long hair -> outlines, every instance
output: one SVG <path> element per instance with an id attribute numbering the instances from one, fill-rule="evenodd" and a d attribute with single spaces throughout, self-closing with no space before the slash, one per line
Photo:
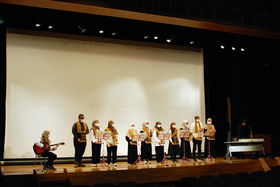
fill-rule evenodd
<path id="1" fill-rule="evenodd" d="M 115 121 L 111 120 L 109 121 L 108 122 L 108 128 L 112 131 L 114 135 L 118 134 L 118 133 L 117 129 L 113 126 L 114 122 Z"/>
<path id="2" fill-rule="evenodd" d="M 98 129 L 96 130 L 100 130 L 100 127 L 95 125 L 96 123 L 100 123 L 99 122 L 98 120 L 94 120 L 92 123 L 92 128 L 91 129 L 93 130 Z"/>

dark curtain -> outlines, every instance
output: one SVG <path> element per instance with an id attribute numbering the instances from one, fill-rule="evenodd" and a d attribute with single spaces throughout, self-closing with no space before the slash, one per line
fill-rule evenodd
<path id="1" fill-rule="evenodd" d="M 6 28 L 2 25 L 0 25 L 0 88 L 0 113 L 0 160 L 3 160 L 4 149 L 5 133 L 5 127 L 6 107 Z"/>

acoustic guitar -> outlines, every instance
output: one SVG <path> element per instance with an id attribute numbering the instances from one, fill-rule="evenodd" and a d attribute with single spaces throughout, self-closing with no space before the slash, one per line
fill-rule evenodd
<path id="1" fill-rule="evenodd" d="M 57 145 L 58 144 L 53 144 L 49 145 L 48 143 L 43 144 L 46 145 L 42 148 L 41 148 L 35 144 L 33 145 L 33 149 L 35 154 L 38 155 L 43 154 L 41 153 L 45 152 L 45 150 L 50 150 L 50 147 L 53 146 Z M 66 143 L 63 142 L 59 143 L 59 145 L 66 145 L 64 144 Z"/>

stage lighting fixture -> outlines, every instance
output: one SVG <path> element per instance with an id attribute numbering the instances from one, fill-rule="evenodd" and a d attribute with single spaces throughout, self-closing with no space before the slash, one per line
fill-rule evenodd
<path id="1" fill-rule="evenodd" d="M 222 49 L 225 49 L 226 46 L 223 44 L 219 47 Z"/>
<path id="2" fill-rule="evenodd" d="M 159 37 L 160 36 L 156 35 L 154 37 L 155 40 L 159 39 Z"/>
<path id="3" fill-rule="evenodd" d="M 0 16 L 0 24 L 3 24 L 5 20 Z"/>
<path id="4" fill-rule="evenodd" d="M 99 29 L 99 33 L 102 34 L 104 33 L 104 29 Z"/>
<path id="5" fill-rule="evenodd" d="M 175 37 L 174 35 L 171 35 L 165 40 L 169 43 L 171 43 Z"/>
<path id="6" fill-rule="evenodd" d="M 54 21 L 53 20 L 49 20 L 48 27 L 48 29 L 53 29 L 54 27 Z"/>
<path id="7" fill-rule="evenodd" d="M 237 49 L 233 46 L 231 49 L 234 51 Z"/>
<path id="8" fill-rule="evenodd" d="M 242 46 L 240 50 L 243 52 L 245 51 L 245 50 Z"/>
<path id="9" fill-rule="evenodd" d="M 112 31 L 111 35 L 114 36 L 118 34 L 118 30 L 117 27 L 114 27 Z"/>
<path id="10" fill-rule="evenodd" d="M 145 33 L 143 39 L 147 39 L 151 37 L 150 36 L 149 33 Z"/>
<path id="11" fill-rule="evenodd" d="M 35 26 L 37 27 L 41 27 L 42 25 L 42 20 L 40 16 L 37 16 L 35 20 Z"/>
<path id="12" fill-rule="evenodd" d="M 87 30 L 82 21 L 79 21 L 77 25 L 78 31 L 81 33 L 83 33 Z"/>

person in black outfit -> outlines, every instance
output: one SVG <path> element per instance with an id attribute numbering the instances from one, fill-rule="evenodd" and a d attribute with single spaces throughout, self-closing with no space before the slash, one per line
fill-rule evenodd
<path id="1" fill-rule="evenodd" d="M 84 153 L 86 146 L 87 142 L 86 141 L 86 134 L 90 133 L 87 125 L 84 121 L 84 115 L 79 113 L 78 120 L 80 120 L 73 124 L 72 129 L 72 134 L 74 135 L 73 139 L 75 151 L 75 168 L 80 167 L 84 167 L 86 166 L 82 164 L 82 157 Z"/>
<path id="2" fill-rule="evenodd" d="M 136 124 L 132 123 L 126 134 L 126 138 L 125 136 L 127 143 L 128 141 L 128 164 L 129 164 L 133 165 L 138 158 L 137 147 L 137 142 L 134 142 L 132 141 L 135 133 L 137 133 L 137 130 L 135 130 L 135 125 Z"/>
<path id="3" fill-rule="evenodd" d="M 248 120 L 244 119 L 242 120 L 242 124 L 238 126 L 237 131 L 237 135 L 239 139 L 248 139 L 250 135 L 250 130 L 251 130 L 249 126 L 247 125 L 247 121 Z M 240 153 L 236 153 L 236 156 L 239 158 L 245 158 L 244 153 L 245 152 L 238 152 Z"/>
<path id="4" fill-rule="evenodd" d="M 180 150 L 181 148 L 180 152 L 180 156 L 181 160 L 184 156 L 186 157 L 189 158 L 191 157 L 191 150 L 189 138 L 183 139 L 185 138 L 179 138 L 181 139 Z M 181 125 L 180 131 L 183 130 L 190 130 L 188 126 L 186 125 L 188 125 L 188 121 L 184 120 L 182 124 Z M 191 134 L 190 135 L 191 137 Z M 184 154 L 185 152 L 185 155 Z"/>
<path id="5" fill-rule="evenodd" d="M 237 135 L 239 138 L 240 139 L 248 139 L 250 135 L 250 130 L 251 130 L 249 126 L 247 125 L 247 121 L 248 120 L 244 119 L 242 120 L 242 124 L 238 126 L 237 131 Z"/>
<path id="6" fill-rule="evenodd" d="M 49 146 L 51 141 L 49 140 L 50 132 L 49 130 L 45 130 L 42 134 L 41 138 L 36 141 L 35 144 L 38 147 L 44 151 L 44 152 L 41 153 L 41 157 L 48 157 L 48 161 L 44 164 L 44 170 L 50 169 L 51 170 L 55 170 L 57 169 L 53 167 L 53 162 L 57 157 L 58 156 L 50 151 L 55 151 L 59 145 L 59 144 L 54 145 L 56 146 L 47 147 L 45 146 Z"/>

